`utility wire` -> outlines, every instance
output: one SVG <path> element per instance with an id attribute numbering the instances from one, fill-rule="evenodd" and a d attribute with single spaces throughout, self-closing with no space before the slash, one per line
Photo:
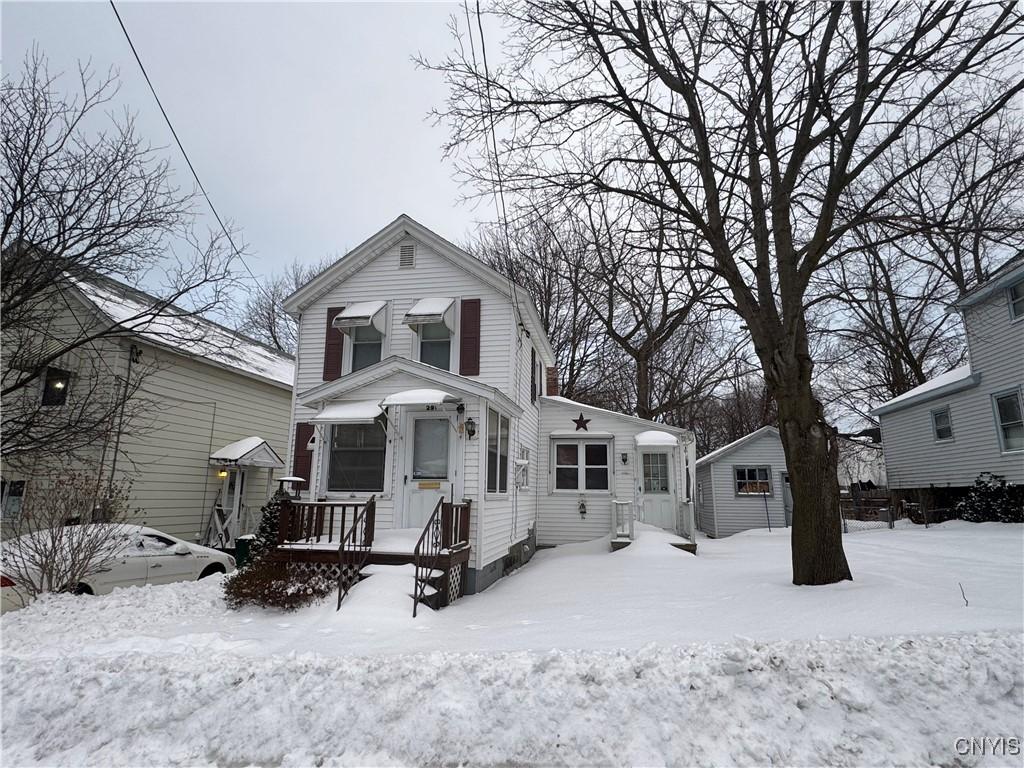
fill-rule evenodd
<path id="1" fill-rule="evenodd" d="M 235 255 L 261 291 L 266 291 L 243 257 L 207 192 L 162 103 L 116 6 L 113 0 L 108 0 L 114 13 L 149 88 L 172 135 L 194 179 L 216 220 L 227 239 Z M 274 299 L 267 293 L 268 298 Z"/>

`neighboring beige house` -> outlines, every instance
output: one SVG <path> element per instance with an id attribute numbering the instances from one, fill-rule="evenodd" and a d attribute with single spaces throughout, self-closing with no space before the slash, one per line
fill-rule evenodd
<path id="1" fill-rule="evenodd" d="M 115 429 L 106 444 L 96 446 L 95 458 L 104 476 L 132 478 L 132 503 L 141 510 L 138 521 L 184 539 L 230 548 L 235 537 L 254 529 L 258 510 L 274 487 L 269 474 L 285 466 L 282 459 L 287 453 L 294 367 L 292 358 L 227 328 L 195 317 L 147 316 L 147 310 L 157 304 L 157 298 L 110 278 L 97 278 L 76 283 L 61 295 L 68 297 L 67 312 L 57 313 L 48 334 L 60 335 L 61 324 L 74 323 L 78 328 L 121 324 L 125 333 L 106 337 L 63 357 L 51 367 L 38 388 L 22 396 L 43 398 L 52 409 L 72 406 L 77 389 L 85 391 L 96 376 L 108 377 L 113 386 L 122 386 L 130 369 L 146 371 L 131 410 L 143 403 L 143 412 L 126 425 L 118 441 Z M 7 529 L 19 512 L 21 495 L 34 476 L 48 475 L 44 457 L 17 473 L 5 466 L 0 503 Z"/>
<path id="2" fill-rule="evenodd" d="M 1024 483 L 1024 255 L 1017 256 L 994 273 L 989 280 L 961 296 L 954 306 L 962 314 L 966 333 L 969 364 L 943 374 L 877 407 L 873 412 L 880 424 L 888 485 L 905 497 L 934 506 L 947 506 L 984 471 L 1003 476 L 1011 483 Z"/>

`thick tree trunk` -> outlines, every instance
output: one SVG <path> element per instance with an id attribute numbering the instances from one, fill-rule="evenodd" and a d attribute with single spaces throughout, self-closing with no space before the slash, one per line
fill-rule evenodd
<path id="1" fill-rule="evenodd" d="M 813 366 L 808 350 L 806 334 L 801 326 L 790 334 L 781 336 L 782 343 L 775 343 L 770 354 L 760 354 L 767 384 L 777 406 L 779 427 L 789 473 L 793 505 L 791 544 L 793 583 L 799 585 L 824 585 L 852 579 L 843 547 L 837 470 L 838 458 L 838 442 L 835 429 L 826 421 L 823 407 L 814 394 L 811 383 Z"/>

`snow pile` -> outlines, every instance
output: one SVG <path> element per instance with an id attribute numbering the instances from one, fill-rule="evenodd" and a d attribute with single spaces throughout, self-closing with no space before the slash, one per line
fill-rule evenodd
<path id="1" fill-rule="evenodd" d="M 176 653 L 125 653 L 92 659 L 70 658 L 44 660 L 6 656 L 3 661 L 3 760 L 10 765 L 433 765 L 806 765 L 977 764 L 956 753 L 956 738 L 1018 736 L 1022 714 L 1021 636 L 989 632 L 976 636 L 757 642 L 611 652 L 564 651 L 328 658 L 310 654 L 252 660 L 212 648 Z"/>

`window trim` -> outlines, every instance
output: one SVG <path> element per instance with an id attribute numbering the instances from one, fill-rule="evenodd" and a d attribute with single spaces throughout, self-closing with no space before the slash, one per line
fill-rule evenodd
<path id="1" fill-rule="evenodd" d="M 1011 395 L 1015 395 L 1017 397 L 1019 409 L 1022 416 L 1022 423 L 1024 423 L 1024 388 L 1019 386 L 1014 388 L 999 391 L 991 393 L 991 401 L 998 442 L 1001 454 L 1015 454 L 1024 453 L 1024 447 L 1020 448 L 1007 448 L 1005 444 L 1002 421 L 1001 423 L 998 407 L 998 399 Z"/>
<path id="2" fill-rule="evenodd" d="M 484 488 L 485 498 L 506 498 L 509 494 L 510 465 L 512 450 L 511 428 L 512 418 L 507 414 L 489 405 L 486 408 L 486 421 L 483 444 L 484 458 Z M 490 489 L 490 464 L 489 460 L 490 448 L 490 431 L 492 423 L 496 425 L 496 431 L 495 435 L 497 459 L 495 467 L 495 490 Z M 501 463 L 502 429 L 503 425 L 506 431 L 505 482 L 504 490 L 501 485 Z"/>
<path id="3" fill-rule="evenodd" d="M 373 490 L 330 490 L 330 468 L 333 439 L 333 428 L 339 426 L 360 426 L 351 424 L 327 424 L 323 425 L 325 433 L 319 460 L 322 488 L 321 495 L 329 500 L 350 499 L 374 495 L 378 498 L 391 498 L 392 455 L 391 424 L 385 421 L 383 427 L 385 439 L 384 448 L 384 458 L 383 489 L 379 491 Z M 318 432 L 314 429 L 314 438 Z"/>
<path id="4" fill-rule="evenodd" d="M 932 409 L 930 413 L 933 437 L 933 442 L 938 443 L 947 443 L 954 442 L 955 438 L 955 431 L 952 422 L 950 405 L 946 405 L 938 408 Z M 938 432 L 938 427 L 936 423 L 936 416 L 943 413 L 946 414 L 950 434 L 949 437 L 939 437 Z"/>
<path id="5" fill-rule="evenodd" d="M 763 497 L 774 498 L 775 485 L 773 481 L 773 472 L 772 465 L 756 464 L 731 465 L 732 481 L 732 485 L 734 493 L 734 497 L 758 498 Z M 737 469 L 749 470 L 752 469 L 758 470 L 765 469 L 767 474 L 768 489 L 768 493 L 757 492 L 753 493 L 749 492 L 740 492 L 738 486 Z"/>
<path id="6" fill-rule="evenodd" d="M 1024 279 L 1006 287 L 1006 293 L 1008 304 L 1008 308 L 1011 322 L 1018 322 L 1024 320 Z M 1019 314 L 1014 310 L 1014 303 L 1022 303 L 1022 309 Z M 1013 298 L 1013 289 L 1019 289 L 1022 294 L 1016 299 Z"/>
<path id="7" fill-rule="evenodd" d="M 549 495 L 590 495 L 609 496 L 613 495 L 615 486 L 614 445 L 614 438 L 590 438 L 552 437 L 549 441 Z M 558 445 L 572 445 L 577 447 L 577 487 L 569 489 L 557 487 L 557 474 L 556 469 L 560 466 L 567 469 L 570 465 L 557 465 L 557 449 Z M 604 489 L 587 489 L 585 479 L 587 469 L 600 469 L 605 468 L 608 473 L 608 487 Z M 606 465 L 591 465 L 586 463 L 585 450 L 586 445 L 602 445 L 606 447 Z"/>

